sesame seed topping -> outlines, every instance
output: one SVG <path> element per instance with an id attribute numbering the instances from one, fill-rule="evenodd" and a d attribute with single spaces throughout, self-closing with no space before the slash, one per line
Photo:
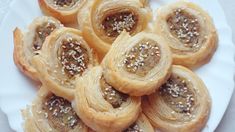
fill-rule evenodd
<path id="1" fill-rule="evenodd" d="M 56 128 L 63 130 L 71 129 L 75 128 L 75 127 L 78 123 L 79 122 L 79 118 L 76 114 L 72 107 L 70 102 L 63 98 L 59 97 L 55 95 L 49 95 L 45 100 L 45 101 L 42 106 L 42 110 L 44 111 L 44 117 L 48 119 L 49 124 L 50 124 Z M 62 126 L 64 127 L 61 127 Z"/>
<path id="2" fill-rule="evenodd" d="M 123 131 L 126 132 L 144 132 L 139 126 L 139 125 L 135 123 L 133 124 L 125 130 Z"/>
<path id="3" fill-rule="evenodd" d="M 57 28 L 54 22 L 46 22 L 42 24 L 35 29 L 35 34 L 32 46 L 32 50 L 35 51 L 37 51 L 41 49 L 42 47 L 43 42 L 45 41 L 46 37 L 50 35 L 50 33 L 56 29 Z M 37 54 L 37 52 L 34 53 Z"/>
<path id="4" fill-rule="evenodd" d="M 101 26 L 101 30 L 102 28 L 105 32 L 107 36 L 112 37 L 117 37 L 124 29 L 128 32 L 132 32 L 135 28 L 137 23 L 137 18 L 135 14 L 131 12 L 129 12 L 125 11 L 127 12 L 122 12 L 109 15 L 102 21 Z"/>
<path id="5" fill-rule="evenodd" d="M 149 40 L 144 40 L 142 41 L 133 47 L 131 48 L 129 52 L 125 54 L 125 58 L 122 62 L 122 63 L 127 71 L 141 76 L 145 76 L 159 61 L 161 57 L 160 49 L 159 48 L 155 41 Z"/>
<path id="6" fill-rule="evenodd" d="M 200 47 L 199 41 L 200 31 L 200 25 L 197 19 L 192 15 L 188 13 L 182 9 L 176 9 L 169 17 L 167 20 L 167 21 L 171 34 L 180 40 L 184 45 L 184 46 L 195 50 L 196 52 Z"/>
<path id="7" fill-rule="evenodd" d="M 81 42 L 72 38 L 73 37 L 67 37 L 69 38 L 65 39 L 61 42 L 60 55 L 58 55 L 58 59 L 61 63 L 62 67 L 61 71 L 63 75 L 64 74 L 66 73 L 70 78 L 78 74 L 81 75 L 87 68 L 87 64 L 88 66 L 89 59 L 87 51 L 87 49 L 83 47 Z"/>
<path id="8" fill-rule="evenodd" d="M 160 94 L 164 100 L 164 101 L 168 103 L 173 110 L 174 111 L 178 113 L 183 113 L 183 114 L 191 116 L 192 113 L 194 109 L 193 108 L 195 103 L 194 92 L 189 88 L 191 84 L 189 82 L 182 78 L 178 76 L 174 75 L 172 75 L 165 84 L 161 86 L 160 90 Z"/>
<path id="9" fill-rule="evenodd" d="M 105 81 L 103 77 L 102 76 L 100 80 L 101 90 L 102 90 L 104 99 L 108 102 L 114 107 L 112 108 L 120 108 L 122 104 L 122 103 L 126 101 L 128 97 L 128 95 L 122 93 L 116 90 L 110 85 Z"/>
<path id="10" fill-rule="evenodd" d="M 80 0 L 52 0 L 55 6 L 60 7 L 66 8 L 74 6 L 76 3 L 77 2 Z"/>

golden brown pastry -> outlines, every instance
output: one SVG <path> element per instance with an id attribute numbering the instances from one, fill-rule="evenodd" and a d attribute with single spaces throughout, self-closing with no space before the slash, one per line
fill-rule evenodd
<path id="1" fill-rule="evenodd" d="M 106 81 L 103 77 L 102 72 L 103 72 L 102 68 L 99 66 L 95 67 L 89 71 L 81 78 L 76 81 L 76 89 L 74 105 L 75 110 L 79 116 L 89 127 L 98 132 L 119 132 L 123 130 L 129 126 L 136 121 L 141 110 L 140 106 L 141 102 L 140 97 L 132 97 L 122 93 L 116 90 L 110 85 Z"/>
<path id="2" fill-rule="evenodd" d="M 154 22 L 155 26 L 155 32 L 160 35 L 164 37 L 169 44 L 173 53 L 173 63 L 176 64 L 185 66 L 189 68 L 196 68 L 208 62 L 209 62 L 215 51 L 217 47 L 218 38 L 215 27 L 211 18 L 206 12 L 197 5 L 190 2 L 180 1 L 179 2 L 173 3 L 162 7 L 158 9 L 156 21 Z"/>
<path id="3" fill-rule="evenodd" d="M 81 8 L 88 0 L 38 0 L 38 2 L 42 11 L 47 15 L 53 16 L 54 17 L 61 21 L 61 22 L 65 24 L 70 23 L 75 23 L 77 22 L 76 18 L 77 14 Z"/>
<path id="4" fill-rule="evenodd" d="M 74 84 L 76 76 L 80 77 L 86 70 L 92 67 L 97 64 L 97 59 L 95 54 L 88 44 L 84 39 L 80 31 L 75 29 L 69 28 L 62 28 L 57 30 L 51 34 L 45 42 L 38 56 L 35 56 L 32 61 L 39 73 L 39 77 L 42 83 L 54 93 L 59 96 L 63 97 L 72 101 L 75 88 Z"/>
<path id="5" fill-rule="evenodd" d="M 170 49 L 167 42 L 159 36 L 149 33 L 141 32 L 132 37 L 128 33 L 124 32 L 115 40 L 112 47 L 103 60 L 102 65 L 104 69 L 104 77 L 108 83 L 115 87 L 118 90 L 124 93 L 135 96 L 140 96 L 150 94 L 154 92 L 158 88 L 168 79 L 171 67 L 172 62 L 172 58 L 171 54 Z"/>
<path id="6" fill-rule="evenodd" d="M 50 131 L 57 132 L 88 132 L 88 128 L 82 121 L 75 112 L 72 107 L 70 102 L 67 100 L 61 97 L 59 97 L 54 94 L 50 92 L 44 87 L 42 87 L 39 91 L 37 96 L 35 100 L 34 100 L 30 109 L 26 109 L 24 112 L 23 116 L 28 116 L 24 118 L 31 120 L 30 121 L 32 122 L 25 122 L 30 124 L 24 124 L 28 127 L 25 127 L 25 131 L 29 131 L 34 130 L 42 132 L 46 132 Z"/>
<path id="7" fill-rule="evenodd" d="M 203 82 L 198 76 L 188 69 L 184 67 L 180 66 L 173 66 L 172 71 L 171 77 L 165 84 L 161 86 L 159 90 L 145 98 L 142 105 L 143 111 L 150 121 L 158 130 L 166 132 L 198 132 L 202 130 L 206 123 L 210 113 L 211 105 L 211 99 L 206 87 Z"/>
<path id="8" fill-rule="evenodd" d="M 136 122 L 134 123 L 126 129 L 122 132 L 154 132 L 154 129 L 147 118 L 144 114 L 140 114 Z"/>
<path id="9" fill-rule="evenodd" d="M 94 0 L 88 2 L 83 8 L 81 12 L 77 15 L 78 22 L 86 40 L 91 44 L 93 48 L 97 50 L 101 59 L 105 55 L 111 46 L 111 45 L 118 35 L 124 30 L 128 32 L 133 35 L 146 29 L 148 23 L 150 19 L 151 13 L 150 9 L 147 5 L 145 0 Z"/>
<path id="10" fill-rule="evenodd" d="M 62 26 L 59 21 L 51 17 L 50 17 L 42 16 L 44 17 L 39 17 L 34 20 L 30 25 L 27 32 L 23 33 L 18 27 L 14 31 L 14 61 L 17 67 L 26 75 L 32 79 L 36 81 L 39 81 L 37 75 L 36 69 L 34 67 L 31 63 L 31 61 L 32 57 L 38 54 L 38 51 L 40 51 L 43 43 L 48 35 L 53 31 L 58 28 L 63 27 Z"/>
<path id="11" fill-rule="evenodd" d="M 26 108 L 25 110 L 22 110 L 22 115 L 24 119 L 24 123 L 23 126 L 24 132 L 42 132 L 40 130 L 36 125 L 35 121 L 32 116 L 30 112 L 30 108 Z"/>

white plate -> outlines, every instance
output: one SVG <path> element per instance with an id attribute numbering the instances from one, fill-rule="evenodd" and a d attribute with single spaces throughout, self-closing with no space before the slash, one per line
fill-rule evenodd
<path id="1" fill-rule="evenodd" d="M 19 72 L 13 61 L 13 37 L 12 32 L 16 26 L 22 29 L 26 29 L 27 25 L 31 23 L 34 18 L 42 15 L 38 5 L 37 0 L 13 0 L 13 2 L 11 3 L 9 11 L 2 23 L 0 27 L 0 37 L 1 35 L 0 44 L 1 45 L 0 52 L 0 78 L 1 82 L 0 99 L 0 105 L 3 111 L 8 117 L 11 128 L 17 131 L 23 131 L 22 126 L 23 121 L 21 115 L 20 110 L 26 107 L 26 105 L 31 103 L 36 94 L 37 89 L 23 74 Z M 221 119 L 226 109 L 233 91 L 234 81 L 233 83 L 234 63 L 233 59 L 234 53 L 234 48 L 232 42 L 231 30 L 228 26 L 225 17 L 224 13 L 218 2 L 215 0 L 193 0 L 193 2 L 197 3 L 201 6 L 206 10 L 207 10 L 214 20 L 219 36 L 219 47 L 210 63 L 200 68 L 196 72 L 204 81 L 209 90 L 210 94 L 212 98 L 212 109 L 210 117 L 205 128 L 204 127 L 204 132 L 209 132 L 214 131 Z M 172 0 L 152 0 L 151 5 L 154 9 Z"/>

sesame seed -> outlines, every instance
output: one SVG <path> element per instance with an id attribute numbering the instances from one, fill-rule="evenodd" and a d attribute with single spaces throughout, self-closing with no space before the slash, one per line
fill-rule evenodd
<path id="1" fill-rule="evenodd" d="M 161 56 L 159 47 L 158 46 L 153 40 L 149 41 L 144 40 L 137 44 L 133 47 L 126 53 L 125 52 L 125 57 L 122 63 L 125 67 L 128 72 L 134 73 L 138 74 L 138 71 L 141 71 L 142 67 L 143 68 L 151 70 L 154 66 L 152 63 L 153 61 L 156 65 L 160 59 Z M 149 71 L 145 70 L 147 71 L 147 72 L 143 74 L 146 74 Z"/>
<path id="2" fill-rule="evenodd" d="M 45 41 L 46 37 L 50 35 L 50 33 L 56 29 L 57 27 L 54 22 L 50 21 L 46 22 L 45 22 L 40 25 L 35 29 L 35 33 L 34 38 L 32 45 L 32 49 L 33 51 L 37 51 L 41 49 L 44 41 Z M 35 56 L 36 55 L 39 53 L 35 52 Z"/>
<path id="3" fill-rule="evenodd" d="M 74 6 L 76 3 L 77 2 L 79 1 L 77 0 L 53 0 L 53 2 L 54 6 L 58 8 L 58 7 L 61 8 L 66 8 Z"/>
<path id="4" fill-rule="evenodd" d="M 195 101 L 193 92 L 188 87 L 189 82 L 188 81 L 184 79 L 174 75 L 175 76 L 171 76 L 169 80 L 163 85 L 161 86 L 159 94 L 163 96 L 161 97 L 164 98 L 170 105 L 175 112 L 184 114 L 188 115 L 192 113 Z"/>
<path id="5" fill-rule="evenodd" d="M 197 50 L 200 46 L 198 42 L 199 41 L 200 31 L 200 24 L 199 24 L 197 19 L 192 15 L 188 13 L 183 9 L 176 9 L 172 14 L 167 20 L 167 21 L 171 34 L 176 37 L 183 43 L 185 47 L 189 47 L 195 49 L 193 50 Z"/>
<path id="6" fill-rule="evenodd" d="M 45 118 L 48 118 L 48 113 L 44 113 Z"/>
<path id="7" fill-rule="evenodd" d="M 71 37 L 68 37 L 64 40 L 62 40 L 61 52 L 61 56 L 60 56 L 57 58 L 61 61 L 62 67 L 62 74 L 65 74 L 65 72 L 68 76 L 70 78 L 78 74 L 81 75 L 87 68 L 88 63 L 89 59 L 87 52 L 87 48 L 86 50 L 82 45 L 81 41 L 76 40 Z"/>
<path id="8" fill-rule="evenodd" d="M 103 77 L 101 77 L 100 81 L 101 85 L 101 89 L 102 89 L 104 99 L 108 102 L 115 108 L 117 108 L 121 107 L 121 104 L 126 101 L 127 97 L 128 96 L 116 90 L 110 85 L 105 81 Z"/>
<path id="9" fill-rule="evenodd" d="M 123 131 L 126 132 L 143 132 L 143 131 L 138 124 L 135 123 L 130 126 L 125 130 Z"/>
<path id="10" fill-rule="evenodd" d="M 119 35 L 124 29 L 129 32 L 131 32 L 135 26 L 136 24 L 136 15 L 135 17 L 134 13 L 126 12 L 120 12 L 122 13 L 118 13 L 110 15 L 105 18 L 101 24 L 102 29 L 106 32 L 107 36 L 111 37 L 115 37 Z"/>
<path id="11" fill-rule="evenodd" d="M 58 118 L 53 121 L 59 121 L 53 125 L 56 125 L 58 123 L 60 125 L 67 127 L 74 128 L 77 124 L 79 120 L 79 118 L 76 114 L 72 107 L 70 102 L 63 98 L 59 97 L 55 95 L 52 95 L 48 96 L 42 108 L 45 112 L 44 113 L 45 118 L 51 117 L 56 118 Z M 50 121 L 49 119 L 48 121 Z M 65 117 L 67 118 L 64 118 Z"/>

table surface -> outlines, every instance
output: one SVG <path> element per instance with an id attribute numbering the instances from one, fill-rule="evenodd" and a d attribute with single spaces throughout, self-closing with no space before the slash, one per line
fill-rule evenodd
<path id="1" fill-rule="evenodd" d="M 234 92 L 227 110 L 221 122 L 218 127 L 217 126 L 216 132 L 231 132 L 235 130 L 235 96 L 235 92 Z M 219 0 L 219 1 L 223 8 L 225 12 L 227 20 L 232 29 L 233 33 L 233 41 L 235 44 L 235 26 L 233 25 L 235 22 L 235 2 L 234 0 Z M 9 127 L 8 120 L 5 114 L 0 110 L 0 127 L 2 132 L 13 132 L 13 130 Z M 1 2 L 0 4 L 0 10 L 1 8 Z M 4 2 L 9 1 L 7 0 Z M 1 15 L 1 10 L 0 13 Z M 235 67 L 234 68 L 235 70 Z"/>

